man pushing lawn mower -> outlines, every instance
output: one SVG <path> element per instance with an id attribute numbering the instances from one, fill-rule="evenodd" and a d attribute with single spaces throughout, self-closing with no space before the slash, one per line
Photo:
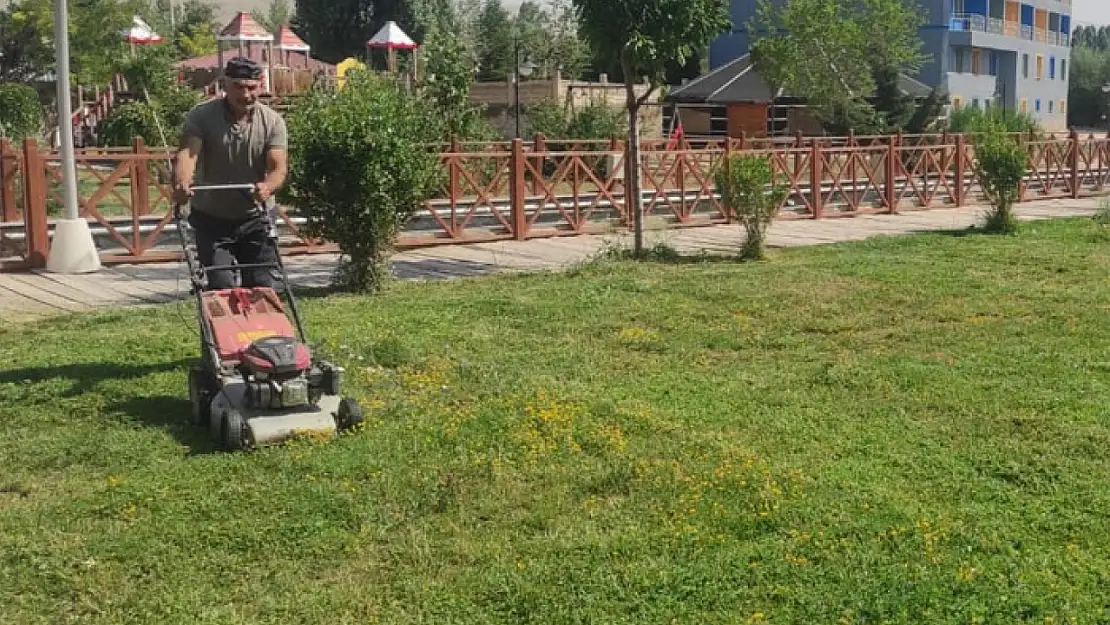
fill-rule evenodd
<path id="1" fill-rule="evenodd" d="M 244 264 L 266 264 L 276 262 L 276 252 L 270 244 L 269 217 L 274 193 L 282 187 L 287 174 L 287 128 L 284 119 L 275 111 L 258 100 L 262 85 L 262 68 L 252 60 L 236 56 L 227 63 L 224 77 L 226 97 L 213 99 L 196 107 L 189 113 L 184 126 L 181 149 L 177 153 L 175 177 L 175 200 L 180 204 L 191 204 L 189 223 L 195 229 L 200 263 L 205 266 L 226 266 L 234 260 Z M 257 267 L 242 270 L 242 287 L 271 286 L 273 281 L 269 270 Z M 214 190 L 195 195 L 192 190 L 195 176 L 199 185 L 222 185 L 248 182 L 254 184 L 253 192 L 237 189 Z M 209 271 L 208 286 L 214 289 L 230 288 L 233 284 L 233 272 L 226 270 Z"/>
<path id="2" fill-rule="evenodd" d="M 338 396 L 341 368 L 314 356 L 305 343 L 304 327 L 281 260 L 273 214 L 273 194 L 285 182 L 287 141 L 284 119 L 257 100 L 262 70 L 249 59 L 235 58 L 228 63 L 225 75 L 226 96 L 199 105 L 188 114 L 175 173 L 175 215 L 196 302 L 201 341 L 201 362 L 189 370 L 189 390 L 195 423 L 205 426 L 229 450 L 279 443 L 302 433 L 329 434 L 358 425 L 363 417 L 356 401 Z M 185 203 L 191 205 L 187 218 L 182 210 Z M 274 279 L 279 277 L 283 302 Z"/>

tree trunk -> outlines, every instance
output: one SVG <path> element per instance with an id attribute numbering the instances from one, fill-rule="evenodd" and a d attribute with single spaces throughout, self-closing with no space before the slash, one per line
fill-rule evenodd
<path id="1" fill-rule="evenodd" d="M 628 182 L 630 191 L 633 214 L 634 240 L 634 257 L 638 259 L 643 256 L 644 232 L 641 183 L 640 137 L 638 119 L 638 106 L 633 103 L 629 105 L 629 147 L 628 154 L 629 166 L 628 171 L 630 179 Z"/>

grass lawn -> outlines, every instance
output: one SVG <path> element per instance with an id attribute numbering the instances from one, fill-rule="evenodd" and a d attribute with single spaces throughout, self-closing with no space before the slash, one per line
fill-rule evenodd
<path id="1" fill-rule="evenodd" d="M 928 235 L 777 252 L 768 264 L 599 262 L 563 275 L 496 278 L 428 285 L 402 284 L 376 299 L 335 296 L 305 301 L 310 326 L 349 370 L 348 383 L 373 415 L 364 431 L 324 444 L 307 441 L 245 454 L 221 454 L 187 424 L 186 364 L 196 353 L 188 306 L 87 316 L 0 334 L 0 622 L 7 624 L 433 624 L 977 623 L 1110 623 L 1110 322 L 1110 233 L 1087 219 L 1030 224 L 1016 237 Z"/>

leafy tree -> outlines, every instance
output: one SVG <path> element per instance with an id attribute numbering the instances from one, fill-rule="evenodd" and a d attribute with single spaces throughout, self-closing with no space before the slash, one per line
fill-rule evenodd
<path id="1" fill-rule="evenodd" d="M 422 32 L 418 29 L 412 6 L 408 0 L 297 0 L 292 21 L 293 30 L 313 48 L 314 56 L 329 63 L 337 63 L 348 57 L 361 56 L 366 49 L 366 43 L 386 21 L 394 21 L 416 40 L 422 39 Z"/>
<path id="2" fill-rule="evenodd" d="M 400 230 L 439 184 L 441 172 L 437 154 L 424 146 L 435 139 L 433 127 L 427 123 L 426 103 L 406 92 L 396 81 L 359 70 L 349 74 L 346 88 L 335 93 L 316 89 L 289 113 L 290 161 L 288 184 L 281 194 L 306 220 L 305 234 L 337 243 L 346 259 L 336 282 L 355 291 L 379 291 L 389 276 L 388 262 Z"/>
<path id="3" fill-rule="evenodd" d="M 172 42 L 175 55 L 180 58 L 188 58 L 215 53 L 217 49 L 216 35 L 218 31 L 215 6 L 209 0 L 173 0 L 173 18 L 171 22 L 171 0 L 152 0 L 141 14 L 144 20 L 156 31 Z"/>
<path id="4" fill-rule="evenodd" d="M 1107 94 L 1102 92 L 1103 85 L 1110 83 L 1110 49 L 1100 47 L 1100 41 L 1092 36 L 1074 46 L 1069 63 L 1069 84 L 1068 121 L 1071 126 L 1096 127 L 1105 125 L 1103 117 L 1107 112 Z"/>
<path id="5" fill-rule="evenodd" d="M 482 35 L 478 45 L 478 78 L 484 81 L 504 81 L 514 73 L 516 62 L 515 57 L 513 24 L 508 13 L 499 0 L 486 0 L 478 19 L 475 29 Z"/>
<path id="6" fill-rule="evenodd" d="M 22 3 L 17 3 L 0 10 L 0 82 L 25 83 L 46 72 L 53 63 L 53 51 L 45 34 L 39 30 L 40 22 L 34 19 L 34 15 L 22 10 Z"/>
<path id="7" fill-rule="evenodd" d="M 129 54 L 129 50 L 120 33 L 131 26 L 134 15 L 141 14 L 144 4 L 143 0 L 83 0 L 71 3 L 70 11 L 69 36 L 72 72 L 76 75 L 74 81 L 83 84 L 106 84 L 118 62 Z M 37 36 L 46 39 L 50 50 L 50 65 L 38 71 L 52 71 L 54 62 L 53 0 L 21 0 L 12 5 L 13 16 L 29 21 Z"/>
<path id="8" fill-rule="evenodd" d="M 534 0 L 526 0 L 519 8 L 515 21 L 516 31 L 521 43 L 522 55 L 538 65 L 537 78 L 551 78 L 558 70 L 564 78 L 576 79 L 581 75 L 589 60 L 591 52 L 587 44 L 578 35 L 578 25 L 569 0 L 552 0 L 544 5 Z"/>
<path id="9" fill-rule="evenodd" d="M 292 13 L 288 0 L 270 0 L 270 1 L 265 11 L 258 10 L 252 11 L 252 17 L 262 26 L 271 32 L 276 32 L 279 27 L 289 23 Z"/>
<path id="10" fill-rule="evenodd" d="M 748 29 L 755 34 L 752 55 L 760 74 L 769 82 L 805 99 L 808 105 L 831 129 L 842 130 L 847 126 L 863 132 L 887 132 L 904 126 L 914 115 L 913 101 L 898 90 L 898 78 L 901 73 L 914 75 L 928 57 L 920 51 L 923 45 L 918 33 L 923 20 L 922 13 L 915 0 L 789 0 L 785 7 L 760 0 L 759 8 Z"/>
<path id="11" fill-rule="evenodd" d="M 36 91 L 30 86 L 19 84 L 0 84 L 0 138 L 17 141 L 30 137 L 36 137 L 43 131 L 44 123 L 43 110 Z"/>
<path id="12" fill-rule="evenodd" d="M 492 138 L 493 133 L 482 117 L 482 107 L 470 103 L 470 90 L 474 76 L 473 63 L 469 60 L 465 47 L 456 35 L 447 28 L 434 27 L 424 41 L 424 55 L 427 60 L 423 79 L 420 86 L 434 115 L 433 119 L 439 127 L 438 134 L 443 139 L 455 137 L 461 140 L 479 140 Z"/>
<path id="13" fill-rule="evenodd" d="M 952 132 L 973 134 L 987 132 L 997 129 L 1002 132 L 1013 133 L 1026 133 L 1037 132 L 1041 130 L 1041 126 L 1032 115 L 1010 109 L 995 107 L 985 111 L 974 107 L 962 107 L 951 112 L 949 116 L 947 127 Z"/>
<path id="14" fill-rule="evenodd" d="M 716 36 L 730 28 L 728 0 L 573 0 L 580 27 L 598 54 L 620 60 L 626 91 L 626 104 L 629 120 L 630 191 L 632 195 L 635 236 L 634 253 L 639 258 L 643 253 L 643 217 L 640 181 L 639 116 L 640 110 L 664 82 L 667 66 L 673 61 L 683 63 Z M 641 95 L 636 92 L 638 77 L 647 77 L 648 87 Z"/>
<path id="15" fill-rule="evenodd" d="M 542 134 L 546 139 L 563 140 L 602 140 L 627 134 L 627 119 L 623 110 L 599 103 L 591 103 L 584 106 L 569 107 L 555 101 L 544 101 L 526 107 L 529 120 L 529 139 Z"/>

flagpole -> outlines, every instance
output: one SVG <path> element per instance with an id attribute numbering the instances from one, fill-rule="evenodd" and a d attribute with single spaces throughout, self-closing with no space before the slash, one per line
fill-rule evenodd
<path id="1" fill-rule="evenodd" d="M 62 171 L 65 219 L 57 221 L 47 261 L 47 270 L 56 273 L 88 273 L 100 269 L 100 260 L 87 221 L 79 216 L 73 130 L 70 79 L 70 66 L 67 0 L 55 0 L 54 24 L 55 28 L 57 103 L 59 131 L 61 146 L 60 163 Z"/>

